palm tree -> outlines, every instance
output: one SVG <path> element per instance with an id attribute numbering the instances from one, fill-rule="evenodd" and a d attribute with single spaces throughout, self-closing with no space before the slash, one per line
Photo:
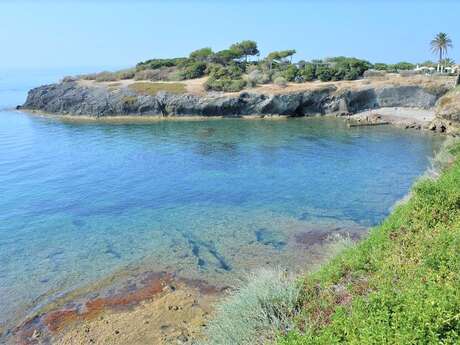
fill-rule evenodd
<path id="1" fill-rule="evenodd" d="M 438 71 L 443 69 L 442 63 L 443 55 L 447 55 L 447 50 L 452 47 L 452 41 L 448 36 L 446 33 L 440 32 L 435 37 L 431 42 L 431 49 L 433 53 L 439 54 L 439 58 Z"/>

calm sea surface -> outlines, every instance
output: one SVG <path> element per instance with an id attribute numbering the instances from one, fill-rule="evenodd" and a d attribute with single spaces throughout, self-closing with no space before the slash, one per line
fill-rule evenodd
<path id="1" fill-rule="evenodd" d="M 0 330 L 61 295 L 131 267 L 145 266 L 151 269 L 172 271 L 187 277 L 201 278 L 216 282 L 228 282 L 243 271 L 266 265 L 287 265 L 293 269 L 306 268 L 324 255 L 320 242 L 334 233 L 364 233 L 365 229 L 382 221 L 396 201 L 405 195 L 416 178 L 427 168 L 429 160 L 441 143 L 441 139 L 432 135 L 386 127 L 347 129 L 342 121 L 334 119 L 249 120 L 169 121 L 144 124 L 69 123 L 7 110 L 24 101 L 27 89 L 69 73 L 58 71 L 38 73 L 0 72 L 0 215 Z"/>

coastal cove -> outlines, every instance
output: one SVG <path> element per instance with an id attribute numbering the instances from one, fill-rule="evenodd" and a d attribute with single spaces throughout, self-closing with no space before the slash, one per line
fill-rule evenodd
<path id="1" fill-rule="evenodd" d="M 332 117 L 289 118 L 282 121 L 227 119 L 203 119 L 188 121 L 133 121 L 107 122 L 70 120 L 66 118 L 34 116 L 4 109 L 0 114 L 0 125 L 2 150 L 0 180 L 2 188 L 0 240 L 2 309 L 0 320 L 3 336 L 10 337 L 18 324 L 39 314 L 81 299 L 113 294 L 110 289 L 120 276 L 123 284 L 137 276 L 142 278 L 149 272 L 165 272 L 177 276 L 177 283 L 219 291 L 235 284 L 247 272 L 260 267 L 281 267 L 301 273 L 310 270 L 328 258 L 337 236 L 354 240 L 365 236 L 369 227 L 379 224 L 388 214 L 395 203 L 406 195 L 414 181 L 428 168 L 430 159 L 443 143 L 443 136 L 424 132 L 400 129 L 392 126 L 349 128 L 343 120 Z"/>
<path id="2" fill-rule="evenodd" d="M 3 1 L 1 4 L 0 59 L 0 345 L 460 345 L 460 50 L 459 1 L 307 1 L 115 1 Z"/>

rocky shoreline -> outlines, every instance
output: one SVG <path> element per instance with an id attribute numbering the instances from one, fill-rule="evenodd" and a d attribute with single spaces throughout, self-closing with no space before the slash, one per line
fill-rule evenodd
<path id="1" fill-rule="evenodd" d="M 108 88 L 84 86 L 76 82 L 63 82 L 38 87 L 29 91 L 26 102 L 19 109 L 42 112 L 55 115 L 76 116 L 87 116 L 96 118 L 125 116 L 184 117 L 233 117 L 256 116 L 263 117 L 276 115 L 287 117 L 295 117 L 325 115 L 350 115 L 374 109 L 400 107 L 407 108 L 434 109 L 438 100 L 449 90 L 445 87 L 434 88 L 421 85 L 362 85 L 357 88 L 339 88 L 332 84 L 324 85 L 308 90 L 274 93 L 247 92 L 233 93 L 209 93 L 201 95 L 160 92 L 154 95 L 139 94 L 127 88 L 112 90 Z"/>

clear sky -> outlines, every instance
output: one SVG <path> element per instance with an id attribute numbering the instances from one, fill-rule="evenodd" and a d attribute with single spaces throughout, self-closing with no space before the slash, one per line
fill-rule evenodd
<path id="1" fill-rule="evenodd" d="M 347 1 L 301 1 L 297 0 L 275 1 L 265 1 L 233 0 L 229 1 L 183 0 L 161 1 L 95 0 L 27 1 L 0 0 L 0 68 L 101 67 L 115 68 L 131 66 L 141 60 L 157 57 L 185 56 L 194 49 L 209 46 L 216 50 L 224 49 L 234 42 L 245 39 L 256 40 L 263 55 L 272 50 L 296 48 L 297 52 L 296 59 L 309 59 L 343 55 L 364 58 L 374 62 L 423 61 L 436 58 L 429 52 L 429 42 L 436 33 L 442 31 L 448 33 L 454 43 L 454 49 L 449 52 L 450 58 L 460 59 L 460 1 L 389 0 Z"/>

